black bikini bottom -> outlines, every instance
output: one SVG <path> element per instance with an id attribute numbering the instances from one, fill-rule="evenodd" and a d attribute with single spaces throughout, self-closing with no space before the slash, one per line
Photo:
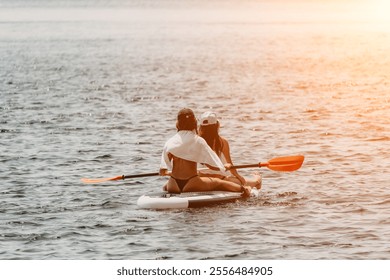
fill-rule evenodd
<path id="1" fill-rule="evenodd" d="M 190 177 L 186 179 L 180 179 L 174 178 L 172 175 L 171 178 L 173 178 L 175 180 L 181 192 L 182 192 L 187 183 L 193 178 L 198 176 L 197 174 L 195 175 Z"/>

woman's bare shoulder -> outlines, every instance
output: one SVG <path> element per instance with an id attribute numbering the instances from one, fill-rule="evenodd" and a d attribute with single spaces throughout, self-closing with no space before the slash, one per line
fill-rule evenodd
<path id="1" fill-rule="evenodd" d="M 229 143 L 227 139 L 221 136 L 220 135 L 221 142 L 222 140 L 223 145 L 229 145 Z"/>

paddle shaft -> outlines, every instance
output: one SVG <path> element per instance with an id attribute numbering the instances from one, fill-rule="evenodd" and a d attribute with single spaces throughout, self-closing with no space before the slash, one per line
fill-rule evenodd
<path id="1" fill-rule="evenodd" d="M 259 168 L 263 166 L 267 166 L 267 163 L 257 163 L 255 164 L 249 164 L 239 165 L 235 165 L 231 166 L 231 169 L 237 169 L 250 168 L 255 167 Z"/>
<path id="2" fill-rule="evenodd" d="M 125 175 L 119 176 L 115 178 L 116 180 L 123 179 L 123 180 L 126 179 L 144 177 L 156 176 L 161 175 L 157 172 L 152 172 L 154 173 L 148 173 L 129 175 Z M 245 168 L 258 167 L 267 166 L 267 163 L 258 163 L 256 164 L 237 165 L 232 166 L 231 169 L 241 169 Z"/>
<path id="3" fill-rule="evenodd" d="M 152 173 L 137 174 L 133 175 L 123 175 L 121 179 L 135 178 L 142 177 L 157 176 L 160 174 L 158 172 L 154 172 Z"/>
<path id="4" fill-rule="evenodd" d="M 255 164 L 236 165 L 234 165 L 230 168 L 233 169 L 240 169 L 256 167 L 258 168 L 269 165 L 267 164 L 269 163 L 257 163 Z M 122 179 L 136 178 L 141 177 L 157 176 L 160 174 L 157 172 L 152 172 L 154 173 L 149 173 L 130 175 L 122 175 L 121 178 Z M 207 170 L 207 168 L 203 169 L 200 170 Z"/>
<path id="5" fill-rule="evenodd" d="M 122 175 L 120 179 L 138 178 L 141 177 L 158 176 L 159 174 L 158 172 L 154 172 L 152 173 L 148 173 L 129 175 Z M 235 165 L 230 168 L 235 169 L 241 169 L 245 168 L 258 167 L 265 166 L 266 164 L 256 163 L 258 164 Z"/>

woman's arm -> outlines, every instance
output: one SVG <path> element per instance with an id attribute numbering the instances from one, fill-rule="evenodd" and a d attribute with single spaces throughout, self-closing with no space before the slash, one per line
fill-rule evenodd
<path id="1" fill-rule="evenodd" d="M 226 159 L 227 163 L 233 165 L 233 162 L 231 158 L 230 151 L 230 147 L 228 142 L 225 138 L 221 137 L 222 143 L 223 143 L 222 148 L 222 152 Z M 246 185 L 246 181 L 244 177 L 239 174 L 236 169 L 232 168 L 234 169 L 229 169 L 230 173 L 240 181 L 241 185 Z"/>

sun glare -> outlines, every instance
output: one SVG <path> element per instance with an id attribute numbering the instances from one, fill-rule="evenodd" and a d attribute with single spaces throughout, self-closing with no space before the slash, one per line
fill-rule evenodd
<path id="1" fill-rule="evenodd" d="M 388 0 L 376 0 L 372 1 L 367 2 L 367 12 L 370 12 L 373 21 L 389 21 L 390 19 L 390 1 Z"/>

